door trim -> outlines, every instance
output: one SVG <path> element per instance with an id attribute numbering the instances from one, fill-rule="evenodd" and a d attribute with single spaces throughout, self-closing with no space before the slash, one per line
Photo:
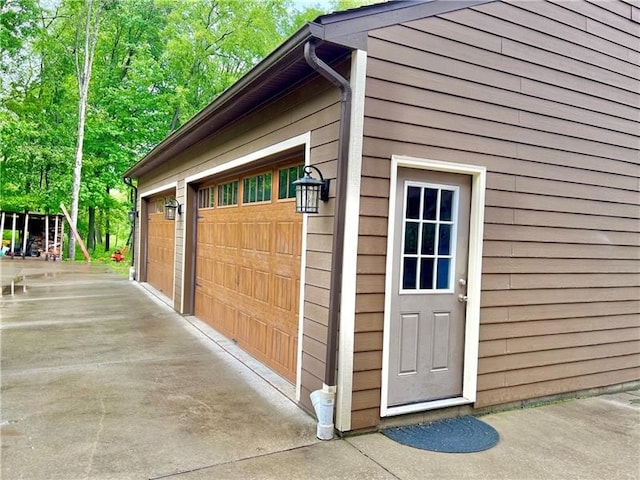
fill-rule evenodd
<path id="1" fill-rule="evenodd" d="M 391 273 L 394 259 L 393 254 L 394 236 L 400 233 L 394 231 L 396 210 L 397 173 L 399 167 L 468 175 L 472 177 L 471 206 L 470 217 L 467 291 L 468 301 L 466 307 L 466 315 L 462 396 L 434 401 L 392 407 L 388 407 L 389 371 L 389 355 L 391 311 L 392 295 L 395 287 L 392 283 L 392 276 L 388 274 L 385 281 L 385 293 L 381 396 L 381 417 L 390 416 L 474 403 L 476 399 L 479 339 L 483 234 L 486 181 L 486 167 L 398 155 L 393 155 L 391 161 L 388 230 L 386 271 Z"/>

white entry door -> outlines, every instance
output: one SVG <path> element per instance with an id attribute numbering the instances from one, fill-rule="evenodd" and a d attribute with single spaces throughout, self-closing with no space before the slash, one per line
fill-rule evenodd
<path id="1" fill-rule="evenodd" d="M 464 361 L 466 294 L 472 177 L 468 175 L 438 172 L 407 168 L 398 168 L 393 256 L 388 381 L 388 407 L 462 397 Z"/>

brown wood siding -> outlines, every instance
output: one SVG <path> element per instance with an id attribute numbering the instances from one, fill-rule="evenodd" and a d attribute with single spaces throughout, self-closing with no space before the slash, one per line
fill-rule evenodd
<path id="1" fill-rule="evenodd" d="M 174 181 L 178 182 L 177 198 L 183 204 L 185 190 L 184 179 L 190 176 L 307 132 L 311 132 L 311 163 L 319 167 L 326 178 L 335 179 L 338 129 L 338 121 L 340 110 L 338 90 L 322 77 L 301 86 L 219 133 L 198 143 L 139 180 L 139 190 L 143 192 Z M 326 341 L 331 243 L 335 186 L 334 180 L 331 184 L 331 200 L 322 206 L 321 215 L 310 217 L 306 251 L 307 281 L 305 288 L 305 300 L 302 344 L 304 352 L 302 359 L 302 403 L 311 408 L 308 393 L 321 387 L 324 374 L 324 345 Z M 177 230 L 180 234 L 175 277 L 177 299 L 182 294 L 178 286 L 182 280 L 184 259 L 193 253 L 189 245 L 183 246 L 184 223 L 187 219 L 185 215 L 177 220 Z M 348 74 L 348 61 L 338 69 L 344 74 Z M 185 298 L 185 304 L 189 305 L 189 299 Z"/>
<path id="2" fill-rule="evenodd" d="M 389 191 L 390 158 L 393 154 L 486 166 L 488 170 L 486 199 L 477 408 L 485 406 L 632 381 L 640 379 L 640 288 L 640 213 L 639 198 L 640 44 L 639 9 L 625 2 L 496 2 L 369 33 L 358 266 L 354 387 L 352 429 L 375 426 L 379 421 L 379 399 L 382 352 L 383 285 L 385 273 L 387 199 L 380 193 Z"/>

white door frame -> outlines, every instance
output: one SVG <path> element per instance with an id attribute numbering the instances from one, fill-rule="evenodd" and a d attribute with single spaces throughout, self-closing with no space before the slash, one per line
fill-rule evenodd
<path id="1" fill-rule="evenodd" d="M 381 417 L 397 415 L 465 404 L 474 403 L 476 399 L 479 340 L 481 277 L 485 195 L 486 183 L 486 167 L 448 162 L 397 155 L 393 155 L 391 161 L 388 230 L 386 268 L 383 347 L 383 358 L 381 387 Z M 407 168 L 470 175 L 472 179 L 468 265 L 466 316 L 462 396 L 452 398 L 392 407 L 388 406 L 390 331 L 392 294 L 398 286 L 393 285 L 391 272 L 394 260 L 394 236 L 401 233 L 395 231 L 397 172 L 400 167 Z"/>

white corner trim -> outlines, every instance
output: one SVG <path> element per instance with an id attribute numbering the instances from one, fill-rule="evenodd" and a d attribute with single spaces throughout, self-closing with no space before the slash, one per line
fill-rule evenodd
<path id="1" fill-rule="evenodd" d="M 180 306 L 179 313 L 181 314 L 185 314 L 185 302 L 186 262 L 187 261 L 186 254 L 186 231 L 190 216 L 190 211 L 187 199 L 187 189 L 188 185 L 183 181 L 181 190 L 182 194 L 178 197 L 178 188 L 176 188 L 176 199 L 182 206 L 181 226 L 182 230 L 182 235 L 181 262 L 182 268 L 179 280 L 181 284 Z M 175 247 L 175 257 L 176 255 L 175 263 L 177 266 L 178 253 L 178 249 Z"/>
<path id="2" fill-rule="evenodd" d="M 383 343 L 383 359 L 381 385 L 381 413 L 382 417 L 471 403 L 475 403 L 477 392 L 477 378 L 479 342 L 482 258 L 486 179 L 486 167 L 405 156 L 393 155 L 391 159 L 389 215 L 387 246 L 386 271 L 391 273 L 393 265 L 393 254 L 397 185 L 397 169 L 401 167 L 470 175 L 472 179 L 467 290 L 468 300 L 466 308 L 466 318 L 462 397 L 458 397 L 431 402 L 426 402 L 403 406 L 390 407 L 388 403 L 389 373 L 390 313 L 393 288 L 391 275 L 387 275 L 385 282 L 384 320 Z"/>
<path id="3" fill-rule="evenodd" d="M 304 294 L 306 281 L 307 245 L 308 221 L 308 214 L 304 214 L 302 222 L 301 260 L 300 267 L 299 309 L 297 356 L 296 365 L 296 386 L 295 397 L 298 402 L 301 400 L 302 390 L 302 365 L 303 343 L 304 337 L 303 333 L 304 323 L 304 302 L 305 298 Z M 310 154 L 311 150 L 310 139 L 310 131 L 306 135 L 304 158 L 305 160 L 305 165 L 309 165 L 311 161 Z"/>
<path id="4" fill-rule="evenodd" d="M 250 153 L 246 155 L 202 171 L 185 178 L 185 185 L 201 179 L 221 173 L 231 169 L 239 167 L 261 159 L 281 152 L 297 146 L 310 145 L 311 132 L 309 131 L 286 140 L 259 150 Z"/>
<path id="5" fill-rule="evenodd" d="M 354 342 L 355 332 L 357 260 L 360 206 L 360 200 L 365 98 L 367 55 L 366 51 L 357 50 L 352 53 L 351 78 L 352 99 L 351 128 L 349 143 L 346 208 L 345 215 L 345 235 L 343 249 L 343 264 L 340 315 L 339 346 L 336 410 L 336 428 L 342 432 L 351 430 L 351 414 L 353 390 Z"/>

